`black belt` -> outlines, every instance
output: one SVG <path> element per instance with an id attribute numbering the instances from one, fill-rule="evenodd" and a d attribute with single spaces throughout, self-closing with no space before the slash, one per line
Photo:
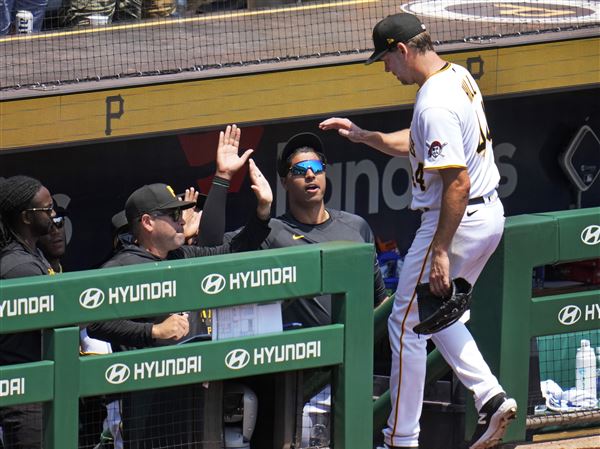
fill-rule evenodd
<path id="1" fill-rule="evenodd" d="M 483 196 L 472 198 L 468 200 L 468 205 L 474 205 L 483 204 L 492 197 L 495 193 L 495 192 L 487 196 Z"/>
<path id="2" fill-rule="evenodd" d="M 491 198 L 496 194 L 496 190 L 491 194 L 486 196 L 482 196 L 469 199 L 468 201 L 468 205 L 474 205 L 483 204 Z M 427 207 L 424 207 L 416 209 L 423 212 L 427 212 L 431 209 Z"/>
<path id="3" fill-rule="evenodd" d="M 468 205 L 473 205 L 482 204 L 485 202 L 484 197 L 476 197 L 468 200 Z"/>

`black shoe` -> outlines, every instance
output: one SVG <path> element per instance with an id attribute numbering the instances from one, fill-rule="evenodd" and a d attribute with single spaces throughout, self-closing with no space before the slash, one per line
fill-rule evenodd
<path id="1" fill-rule="evenodd" d="M 517 408 L 517 404 L 515 400 L 511 398 L 507 398 L 505 393 L 499 393 L 485 403 L 479 412 L 479 417 L 476 428 L 470 443 L 469 449 L 487 449 L 492 447 L 499 443 L 506 431 L 508 425 L 516 416 Z"/>

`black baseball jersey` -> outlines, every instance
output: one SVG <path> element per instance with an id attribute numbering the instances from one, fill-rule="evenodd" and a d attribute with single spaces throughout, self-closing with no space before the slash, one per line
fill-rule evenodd
<path id="1" fill-rule="evenodd" d="M 301 245 L 334 241 L 345 241 L 374 243 L 374 236 L 367 222 L 360 216 L 346 212 L 327 208 L 330 217 L 324 222 L 316 225 L 298 222 L 289 212 L 271 220 L 269 224 L 271 231 L 269 235 L 261 245 L 263 249 L 281 248 Z M 283 322 L 287 324 L 296 322 L 301 323 L 305 327 L 317 326 L 331 323 L 331 295 L 322 296 L 286 301 L 283 306 Z M 385 287 L 376 258 L 374 258 L 374 293 L 373 300 L 375 306 L 386 298 Z"/>

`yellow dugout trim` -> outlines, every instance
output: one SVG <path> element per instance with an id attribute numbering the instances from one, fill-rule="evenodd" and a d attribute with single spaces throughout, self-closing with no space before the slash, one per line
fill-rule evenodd
<path id="1" fill-rule="evenodd" d="M 228 123 L 240 124 L 326 116 L 333 114 L 364 111 L 412 105 L 416 90 L 416 86 L 403 86 L 392 76 L 384 72 L 380 62 L 366 67 L 361 62 L 336 66 L 317 67 L 142 86 L 24 99 L 0 101 L 0 150 L 62 145 L 83 142 L 218 127 Z M 444 58 L 483 73 L 478 82 L 484 96 L 507 95 L 600 84 L 600 38 L 592 38 L 491 49 L 486 49 L 444 54 Z M 119 116 L 120 104 L 124 112 Z"/>

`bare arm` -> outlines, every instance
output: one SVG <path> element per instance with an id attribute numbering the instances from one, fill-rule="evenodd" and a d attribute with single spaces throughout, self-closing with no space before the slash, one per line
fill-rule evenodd
<path id="1" fill-rule="evenodd" d="M 452 240 L 462 219 L 468 202 L 470 187 L 470 180 L 466 168 L 447 168 L 439 170 L 443 184 L 443 188 L 439 220 L 432 244 L 432 248 L 429 280 L 431 293 L 442 297 L 449 292 L 450 286 L 450 271 L 448 253 Z"/>
<path id="2" fill-rule="evenodd" d="M 337 130 L 340 135 L 347 138 L 351 141 L 357 143 L 364 143 L 379 151 L 391 156 L 408 156 L 410 141 L 410 134 L 409 129 L 405 129 L 390 133 L 384 133 L 376 131 L 371 131 L 360 128 L 348 119 L 332 117 L 318 124 L 321 130 Z"/>

